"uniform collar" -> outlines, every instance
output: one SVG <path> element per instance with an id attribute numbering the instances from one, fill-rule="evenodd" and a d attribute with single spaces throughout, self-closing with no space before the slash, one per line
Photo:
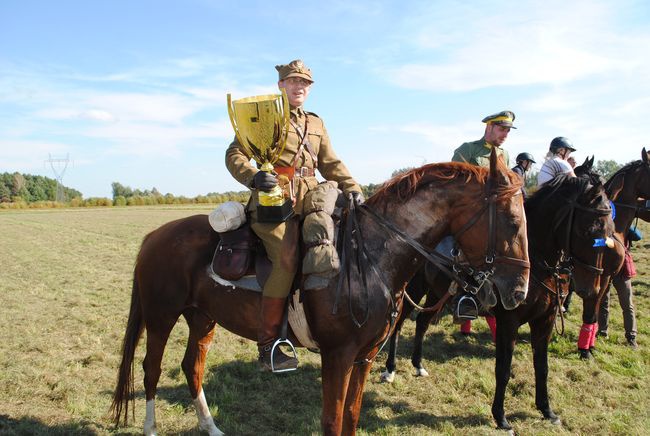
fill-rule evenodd
<path id="1" fill-rule="evenodd" d="M 296 118 L 300 118 L 304 116 L 305 113 L 303 108 L 301 106 L 290 109 L 290 113 L 291 115 Z"/>

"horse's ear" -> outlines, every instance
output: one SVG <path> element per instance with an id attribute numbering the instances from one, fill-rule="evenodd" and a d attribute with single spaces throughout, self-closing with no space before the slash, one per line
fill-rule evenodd
<path id="1" fill-rule="evenodd" d="M 592 154 L 591 159 L 587 159 L 589 160 L 589 168 L 587 169 L 591 170 L 593 167 L 594 162 L 595 158 L 594 154 L 593 156 Z"/>
<path id="2" fill-rule="evenodd" d="M 613 201 L 617 198 L 624 186 L 625 173 L 621 173 L 614 176 L 609 183 L 607 190 L 607 195 L 609 199 Z"/>
<path id="3" fill-rule="evenodd" d="M 647 152 L 645 147 L 643 147 L 642 152 L 642 160 L 647 166 L 649 163 L 649 157 L 648 152 Z"/>

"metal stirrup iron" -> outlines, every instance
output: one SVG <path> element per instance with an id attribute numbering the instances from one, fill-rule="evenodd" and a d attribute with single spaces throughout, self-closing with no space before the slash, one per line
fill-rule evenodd
<path id="1" fill-rule="evenodd" d="M 287 338 L 288 326 L 288 298 L 287 301 L 283 316 L 279 338 L 274 342 L 270 352 L 271 373 L 280 373 L 294 371 L 297 369 L 297 364 L 295 367 L 275 370 L 275 356 L 277 351 L 281 351 L 280 345 L 286 344 L 290 347 L 293 354 L 293 358 L 297 360 L 297 354 L 294 346 L 291 341 Z"/>

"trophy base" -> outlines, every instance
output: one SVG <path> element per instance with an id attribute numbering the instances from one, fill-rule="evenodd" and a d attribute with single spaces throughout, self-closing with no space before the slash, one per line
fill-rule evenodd
<path id="1" fill-rule="evenodd" d="M 261 223 L 278 223 L 283 222 L 294 215 L 293 207 L 293 203 L 289 198 L 280 206 L 267 206 L 257 205 L 257 221 Z"/>

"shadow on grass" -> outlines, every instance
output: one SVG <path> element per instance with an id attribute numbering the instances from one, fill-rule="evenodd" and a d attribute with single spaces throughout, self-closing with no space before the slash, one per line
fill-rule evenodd
<path id="1" fill-rule="evenodd" d="M 215 424 L 227 434 L 256 435 L 293 435 L 320 434 L 321 398 L 321 365 L 302 364 L 298 371 L 275 375 L 259 371 L 256 362 L 233 361 L 211 367 L 206 373 L 204 388 L 207 401 L 215 416 Z M 392 402 L 388 400 L 379 400 L 377 394 L 366 391 L 364 398 L 359 425 L 369 432 L 379 432 L 387 426 L 410 428 L 415 425 L 429 427 L 434 431 L 443 428 L 446 422 L 459 429 L 493 424 L 488 417 L 481 415 L 438 416 L 413 410 L 403 402 Z M 158 397 L 183 408 L 192 407 L 187 388 L 184 384 L 178 387 L 158 389 Z M 394 411 L 398 416 L 388 419 L 380 417 L 375 410 L 386 407 Z M 182 434 L 196 434 L 193 430 Z"/>
<path id="2" fill-rule="evenodd" d="M 44 435 L 95 435 L 100 434 L 93 427 L 97 426 L 89 421 L 82 421 L 70 423 L 54 425 L 47 424 L 37 419 L 29 417 L 16 418 L 12 418 L 6 415 L 0 415 L 0 434 L 8 436 L 19 435 L 33 435 L 37 436 Z"/>
<path id="3" fill-rule="evenodd" d="M 360 420 L 360 427 L 370 433 L 380 431 L 387 426 L 408 429 L 412 429 L 415 427 L 426 427 L 431 429 L 431 431 L 441 431 L 449 426 L 445 424 L 450 424 L 459 429 L 481 426 L 493 426 L 492 420 L 488 416 L 475 414 L 471 415 L 460 415 L 448 416 L 444 415 L 438 416 L 433 413 L 427 413 L 420 411 L 411 411 L 409 407 L 403 402 L 391 402 L 378 399 L 378 395 L 371 392 L 365 395 Z M 385 408 L 390 408 L 397 416 L 390 419 L 385 419 L 378 416 L 374 411 Z"/>

